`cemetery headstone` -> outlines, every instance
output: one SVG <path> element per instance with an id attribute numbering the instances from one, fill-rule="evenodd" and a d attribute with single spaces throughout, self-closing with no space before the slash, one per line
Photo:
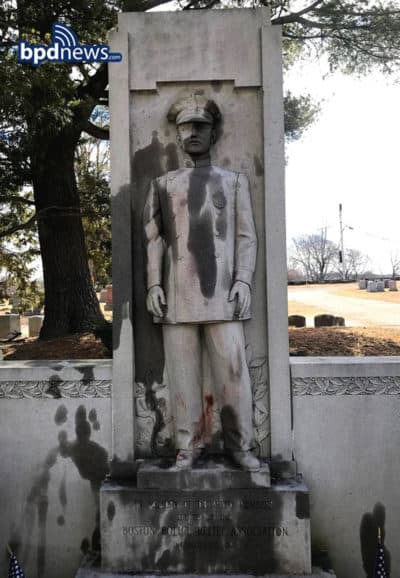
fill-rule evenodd
<path id="1" fill-rule="evenodd" d="M 106 286 L 105 291 L 106 289 L 105 302 L 105 311 L 111 311 L 113 308 L 113 288 L 112 284 L 110 284 Z"/>
<path id="2" fill-rule="evenodd" d="M 20 315 L 16 314 L 9 314 L 5 315 L 0 315 L 0 338 L 2 339 L 7 338 L 10 334 L 21 331 L 21 326 Z"/>
<path id="3" fill-rule="evenodd" d="M 99 298 L 99 302 L 102 303 L 106 303 L 107 297 L 107 289 L 105 288 L 100 290 Z"/>
<path id="4" fill-rule="evenodd" d="M 334 315 L 328 314 L 319 314 L 321 315 L 314 316 L 314 327 L 334 326 L 338 323 L 336 323 L 336 318 Z"/>
<path id="5" fill-rule="evenodd" d="M 290 315 L 288 318 L 288 324 L 289 326 L 300 327 L 305 327 L 306 325 L 306 319 L 304 316 L 300 315 Z"/>
<path id="6" fill-rule="evenodd" d="M 37 337 L 39 336 L 41 327 L 42 327 L 44 316 L 40 315 L 33 315 L 28 317 L 28 331 L 29 337 Z"/>

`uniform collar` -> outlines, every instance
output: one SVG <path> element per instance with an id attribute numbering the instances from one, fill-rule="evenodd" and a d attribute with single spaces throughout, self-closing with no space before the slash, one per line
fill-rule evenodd
<path id="1" fill-rule="evenodd" d="M 205 158 L 202 158 L 197 160 L 189 159 L 185 164 L 187 168 L 194 168 L 209 167 L 211 164 L 210 156 Z"/>

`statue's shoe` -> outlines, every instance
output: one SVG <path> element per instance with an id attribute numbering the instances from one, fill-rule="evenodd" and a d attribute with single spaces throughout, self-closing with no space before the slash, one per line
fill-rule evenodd
<path id="1" fill-rule="evenodd" d="M 190 469 L 198 458 L 199 458 L 201 453 L 201 449 L 187 450 L 182 449 L 178 451 L 176 459 L 176 467 L 179 469 Z"/>
<path id="2" fill-rule="evenodd" d="M 259 471 L 261 466 L 259 460 L 249 451 L 232 451 L 231 454 L 232 458 L 236 465 L 238 465 L 241 469 L 252 472 Z"/>

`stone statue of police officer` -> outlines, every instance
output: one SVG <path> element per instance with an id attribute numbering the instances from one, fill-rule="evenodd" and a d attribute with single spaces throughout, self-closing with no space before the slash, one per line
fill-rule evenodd
<path id="1" fill-rule="evenodd" d="M 256 261 L 257 244 L 247 176 L 222 169 L 210 164 L 210 147 L 216 142 L 220 112 L 216 102 L 195 94 L 174 103 L 168 114 L 168 121 L 176 123 L 178 144 L 192 159 L 193 167 L 172 171 L 152 181 L 144 209 L 144 229 L 147 259 L 147 308 L 156 323 L 162 323 L 166 365 L 174 417 L 177 453 L 176 464 L 177 468 L 190 468 L 199 456 L 204 445 L 203 435 L 205 402 L 202 387 L 202 361 L 204 347 L 210 361 L 214 392 L 219 404 L 225 450 L 242 469 L 253 471 L 260 469 L 259 461 L 251 452 L 253 440 L 251 383 L 245 356 L 243 321 L 250 318 L 251 288 Z"/>

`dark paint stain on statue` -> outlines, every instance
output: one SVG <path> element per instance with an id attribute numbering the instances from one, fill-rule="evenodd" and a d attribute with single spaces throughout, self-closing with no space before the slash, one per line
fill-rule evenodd
<path id="1" fill-rule="evenodd" d="M 115 516 L 116 510 L 116 509 L 115 505 L 113 501 L 110 501 L 107 507 L 107 516 L 110 523 L 112 522 Z"/>
<path id="2" fill-rule="evenodd" d="M 144 283 L 146 264 L 142 248 L 142 219 L 145 202 L 151 181 L 165 173 L 164 163 L 172 167 L 177 162 L 176 155 L 176 147 L 172 142 L 164 146 L 159 139 L 157 131 L 153 131 L 150 145 L 136 151 L 132 161 L 133 189 L 131 195 L 135 200 L 133 207 L 133 259 L 136 265 L 133 272 L 134 294 L 133 304 L 135 356 L 135 380 L 141 382 L 145 381 L 147 372 L 151 368 L 156 382 L 162 383 L 164 368 L 164 355 L 161 328 L 154 324 L 146 310 L 145 301 Z M 129 203 L 125 201 L 123 208 L 121 203 L 121 211 L 129 210 Z M 133 299 L 130 294 L 128 300 Z M 119 334 L 119 327 L 116 332 Z"/>
<path id="3" fill-rule="evenodd" d="M 299 519 L 309 519 L 310 515 L 309 497 L 307 493 L 297 492 L 296 495 L 296 517 Z"/>
<path id="4" fill-rule="evenodd" d="M 86 409 L 82 404 L 77 410 L 75 418 L 75 424 L 76 440 L 72 442 L 68 442 L 66 431 L 61 431 L 59 435 L 60 453 L 61 457 L 70 457 L 77 468 L 82 478 L 89 480 L 93 490 L 98 491 L 102 482 L 108 473 L 108 453 L 104 448 L 95 442 L 90 440 L 91 434 L 91 427 L 89 422 L 86 417 Z"/>
<path id="5" fill-rule="evenodd" d="M 162 174 L 163 172 L 163 168 L 161 163 L 161 159 L 164 153 L 164 146 L 159 140 L 157 131 L 152 131 L 152 139 L 150 145 L 136 151 L 133 160 L 133 167 L 132 167 L 136 182 L 143 178 L 150 180 Z"/>
<path id="6" fill-rule="evenodd" d="M 46 530 L 48 510 L 48 490 L 51 477 L 50 471 L 57 461 L 58 452 L 58 448 L 53 448 L 48 453 L 46 458 L 40 468 L 40 472 L 34 480 L 32 487 L 27 498 L 27 508 L 25 512 L 25 527 L 26 531 L 29 536 L 33 533 L 35 516 L 34 511 L 36 507 L 38 526 L 37 557 L 37 575 L 42 576 L 45 570 L 46 558 Z"/>
<path id="7" fill-rule="evenodd" d="M 61 425 L 67 421 L 68 413 L 68 411 L 65 405 L 60 405 L 57 409 L 54 418 L 56 425 Z"/>
<path id="8" fill-rule="evenodd" d="M 217 275 L 217 267 L 215 251 L 214 236 L 212 214 L 210 209 L 204 209 L 204 205 L 207 197 L 207 184 L 210 180 L 212 168 L 208 167 L 203 169 L 194 169 L 190 177 L 188 197 L 188 208 L 190 217 L 189 230 L 188 249 L 194 256 L 200 283 L 200 288 L 203 295 L 208 298 L 214 297 Z"/>
<path id="9" fill-rule="evenodd" d="M 59 452 L 61 457 L 71 459 L 82 478 L 89 481 L 92 490 L 98 501 L 99 487 L 109 471 L 108 460 L 108 453 L 102 446 L 90 439 L 92 430 L 91 425 L 87 418 L 86 408 L 81 404 L 77 410 L 75 416 L 75 426 L 76 440 L 69 443 L 66 430 L 59 432 Z M 95 526 L 92 536 L 92 540 L 91 549 L 99 552 L 100 546 L 99 512 L 97 509 Z M 92 410 L 89 415 L 97 422 L 97 413 Z M 81 544 L 82 551 L 84 551 Z"/>
<path id="10" fill-rule="evenodd" d="M 81 543 L 80 548 L 81 552 L 85 555 L 86 555 L 89 553 L 90 549 L 90 542 L 88 538 L 84 538 Z"/>
<path id="11" fill-rule="evenodd" d="M 255 174 L 259 177 L 264 175 L 264 169 L 263 165 L 258 156 L 254 155 L 253 159 L 254 163 Z"/>
<path id="12" fill-rule="evenodd" d="M 390 552 L 385 545 L 385 527 L 386 511 L 384 505 L 379 502 L 374 505 L 372 513 L 368 512 L 363 515 L 360 526 L 360 541 L 363 567 L 367 578 L 375 578 L 375 567 L 376 555 L 378 544 L 378 527 L 381 531 L 381 541 L 383 545 L 385 562 L 387 575 L 390 576 L 391 562 L 391 556 Z"/>
<path id="13" fill-rule="evenodd" d="M 67 501 L 66 482 L 66 476 L 64 471 L 64 475 L 61 481 L 59 488 L 59 499 L 62 507 L 65 509 L 67 505 Z"/>
<path id="14" fill-rule="evenodd" d="M 97 413 L 96 409 L 94 408 L 89 412 L 88 417 L 88 418 L 92 425 L 93 429 L 93 430 L 98 431 L 100 430 L 100 424 L 98 420 Z"/>
<path id="15" fill-rule="evenodd" d="M 218 93 L 221 91 L 223 84 L 224 83 L 220 80 L 212 80 L 211 82 L 211 86 L 214 92 Z"/>
<path id="16" fill-rule="evenodd" d="M 166 167 L 167 171 L 173 171 L 178 169 L 179 167 L 179 160 L 177 150 L 177 146 L 175 143 L 171 142 L 165 146 L 166 163 Z"/>

